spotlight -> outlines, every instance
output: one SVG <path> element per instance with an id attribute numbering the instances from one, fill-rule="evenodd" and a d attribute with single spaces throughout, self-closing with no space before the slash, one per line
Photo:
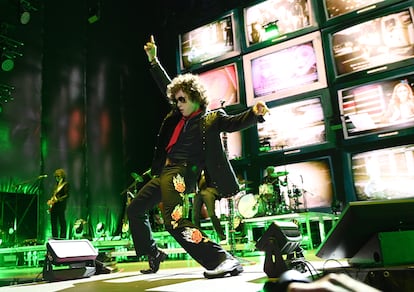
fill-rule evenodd
<path id="1" fill-rule="evenodd" d="M 102 237 L 102 235 L 104 235 L 105 230 L 105 226 L 103 222 L 98 222 L 97 226 L 96 224 L 95 233 L 95 235 L 98 239 L 98 237 Z"/>
<path id="2" fill-rule="evenodd" d="M 12 95 L 12 90 L 13 92 L 14 88 L 15 87 L 3 84 L 0 84 L 0 114 L 3 110 L 3 104 L 1 103 L 6 103 L 14 99 Z"/>
<path id="3" fill-rule="evenodd" d="M 302 238 L 298 225 L 292 222 L 273 222 L 256 244 L 257 250 L 265 251 L 264 272 L 267 274 L 269 278 L 278 278 L 281 274 L 289 269 L 295 269 L 301 272 L 305 270 L 303 251 L 300 246 Z"/>
<path id="4" fill-rule="evenodd" d="M 272 22 L 270 22 L 263 26 L 264 30 L 265 30 L 266 38 L 267 40 L 271 38 L 279 36 L 280 32 L 277 24 L 278 20 Z"/>
<path id="5" fill-rule="evenodd" d="M 14 66 L 14 60 L 16 57 L 20 57 L 24 55 L 19 51 L 24 44 L 21 42 L 12 39 L 0 34 L 0 48 L 1 66 L 2 70 L 7 72 L 13 70 Z"/>
<path id="6" fill-rule="evenodd" d="M 79 220 L 76 220 L 74 225 L 73 227 L 73 231 L 74 237 L 79 239 L 79 238 L 83 237 L 85 231 L 85 227 L 86 221 L 82 219 L 77 219 Z"/>
<path id="7" fill-rule="evenodd" d="M 14 62 L 13 60 L 6 57 L 4 59 L 2 56 L 1 66 L 2 70 L 6 72 L 10 72 L 9 71 L 13 70 L 14 66 Z"/>
<path id="8" fill-rule="evenodd" d="M 22 24 L 26 24 L 29 23 L 31 15 L 29 11 L 25 11 L 21 13 L 20 17 L 20 21 Z"/>
<path id="9" fill-rule="evenodd" d="M 19 5 L 20 19 L 20 23 L 24 25 L 28 24 L 30 22 L 31 16 L 31 12 L 33 11 L 37 11 L 37 8 L 33 6 L 32 5 L 29 1 L 25 0 L 20 0 Z"/>
<path id="10" fill-rule="evenodd" d="M 100 1 L 98 1 L 95 6 L 89 7 L 88 12 L 88 21 L 91 25 L 92 24 L 100 20 L 101 14 L 101 5 Z"/>

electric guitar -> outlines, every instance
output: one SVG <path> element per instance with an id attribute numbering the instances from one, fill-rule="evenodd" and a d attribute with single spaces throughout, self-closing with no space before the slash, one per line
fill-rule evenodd
<path id="1" fill-rule="evenodd" d="M 56 187 L 56 188 L 53 193 L 51 197 L 47 202 L 48 207 L 49 205 L 48 212 L 49 214 L 55 203 L 59 201 L 58 200 L 57 195 L 62 188 L 66 185 L 66 182 L 64 182 L 64 183 Z"/>
<path id="2" fill-rule="evenodd" d="M 121 231 L 123 236 L 125 237 L 128 235 L 129 229 L 129 221 L 128 221 L 126 209 L 131 202 L 132 200 L 135 196 L 132 192 L 128 191 L 127 192 L 127 198 L 125 211 L 124 213 L 124 217 L 122 221 L 122 229 Z"/>

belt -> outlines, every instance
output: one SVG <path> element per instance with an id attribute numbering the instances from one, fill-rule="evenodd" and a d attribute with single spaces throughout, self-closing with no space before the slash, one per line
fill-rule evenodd
<path id="1" fill-rule="evenodd" d="M 166 158 L 165 165 L 166 166 L 186 166 L 188 165 L 187 161 L 171 159 L 172 158 Z"/>

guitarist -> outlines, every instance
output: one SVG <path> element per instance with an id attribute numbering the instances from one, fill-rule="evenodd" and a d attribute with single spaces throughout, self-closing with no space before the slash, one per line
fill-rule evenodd
<path id="1" fill-rule="evenodd" d="M 66 179 L 66 172 L 62 169 L 57 169 L 54 173 L 56 184 L 51 197 L 47 202 L 51 218 L 52 237 L 56 239 L 66 239 L 67 233 L 67 224 L 66 220 L 65 215 L 67 200 L 69 196 L 69 185 Z"/>

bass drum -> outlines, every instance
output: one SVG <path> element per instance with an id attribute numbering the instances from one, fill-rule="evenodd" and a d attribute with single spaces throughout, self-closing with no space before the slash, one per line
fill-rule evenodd
<path id="1" fill-rule="evenodd" d="M 250 218 L 262 216 L 265 214 L 264 204 L 263 202 L 258 195 L 248 194 L 244 194 L 246 195 L 241 196 L 238 201 L 237 204 L 237 210 L 240 215 L 244 218 Z"/>

